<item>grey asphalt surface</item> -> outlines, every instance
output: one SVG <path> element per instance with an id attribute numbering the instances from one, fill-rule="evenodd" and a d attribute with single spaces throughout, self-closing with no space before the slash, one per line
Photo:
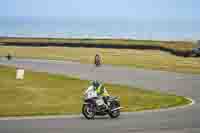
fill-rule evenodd
<path id="1" fill-rule="evenodd" d="M 108 117 L 98 118 L 94 120 L 87 120 L 82 117 L 68 118 L 35 119 L 17 120 L 0 120 L 0 133 L 69 133 L 79 133 L 77 132 L 86 133 L 94 132 L 97 133 L 107 132 L 124 133 L 200 133 L 200 81 L 200 75 L 185 74 L 181 74 L 170 72 L 153 71 L 149 70 L 136 69 L 132 69 L 124 67 L 113 67 L 108 65 L 96 68 L 92 65 L 84 64 L 80 64 L 75 62 L 53 61 L 41 60 L 19 59 L 15 59 L 8 61 L 4 59 L 0 59 L 0 65 L 5 65 L 19 67 L 36 71 L 46 72 L 74 76 L 79 77 L 82 79 L 87 79 L 91 80 L 96 79 L 101 80 L 105 82 L 109 82 L 118 84 L 133 85 L 138 87 L 142 87 L 146 89 L 155 89 L 189 97 L 195 100 L 196 104 L 189 107 L 176 109 L 176 110 L 153 112 L 139 112 L 121 115 L 119 119 L 111 119 Z"/>

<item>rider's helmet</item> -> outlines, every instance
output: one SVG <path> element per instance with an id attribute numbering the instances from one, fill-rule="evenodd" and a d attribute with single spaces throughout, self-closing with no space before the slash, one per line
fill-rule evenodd
<path id="1" fill-rule="evenodd" d="M 100 85 L 100 84 L 97 80 L 94 80 L 93 82 L 92 80 L 92 84 L 96 90 Z"/>
<path id="2" fill-rule="evenodd" d="M 101 55 L 97 54 L 96 53 L 95 57 L 99 57 Z"/>

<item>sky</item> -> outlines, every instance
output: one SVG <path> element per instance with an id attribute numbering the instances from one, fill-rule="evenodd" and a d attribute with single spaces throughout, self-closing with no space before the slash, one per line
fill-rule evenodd
<path id="1" fill-rule="evenodd" d="M 78 17 L 82 18 L 93 17 L 115 18 L 138 19 L 173 19 L 196 20 L 200 20 L 200 14 L 199 16 L 200 8 L 200 0 L 0 0 L 0 16 L 18 16 L 41 17 Z"/>

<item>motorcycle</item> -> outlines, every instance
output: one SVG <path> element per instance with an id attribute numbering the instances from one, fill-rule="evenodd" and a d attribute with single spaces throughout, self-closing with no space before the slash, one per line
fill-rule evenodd
<path id="1" fill-rule="evenodd" d="M 94 90 L 92 86 L 91 86 L 85 91 L 84 96 L 84 102 L 82 108 L 82 113 L 85 117 L 87 119 L 94 119 L 95 116 L 103 116 L 108 115 L 112 118 L 116 118 L 120 116 L 120 109 L 123 107 L 120 107 L 120 102 L 118 97 L 109 97 L 108 101 L 107 99 L 107 105 L 104 101 L 103 98 L 98 96 Z"/>
<path id="2" fill-rule="evenodd" d="M 96 55 L 95 57 L 94 64 L 97 66 L 95 67 L 101 66 L 101 59 L 99 55 Z"/>

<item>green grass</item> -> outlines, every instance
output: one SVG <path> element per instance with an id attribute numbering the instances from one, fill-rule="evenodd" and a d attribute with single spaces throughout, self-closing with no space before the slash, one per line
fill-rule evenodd
<path id="1" fill-rule="evenodd" d="M 196 46 L 194 42 L 184 41 L 164 41 L 146 40 L 141 40 L 123 39 L 93 39 L 87 38 L 83 39 L 77 38 L 71 39 L 73 38 L 65 38 L 67 39 L 61 38 L 6 38 L 1 37 L 0 39 L 0 43 L 8 43 L 12 42 L 23 43 L 60 43 L 67 43 L 73 45 L 73 43 L 90 44 L 101 44 L 123 45 L 142 45 L 147 46 L 151 45 L 156 46 L 160 46 L 164 48 L 169 48 L 175 50 L 183 51 L 187 51 L 190 50 Z"/>
<path id="2" fill-rule="evenodd" d="M 0 46 L 0 56 L 5 56 L 9 53 L 10 53 L 14 56 L 20 58 L 34 58 L 47 59 L 68 60 L 77 61 L 83 63 L 93 63 L 93 60 L 96 53 L 100 53 L 102 55 L 104 64 L 110 64 L 120 66 L 127 66 L 133 68 L 138 68 L 167 71 L 182 73 L 187 73 L 200 74 L 200 58 L 187 58 L 175 56 L 167 53 L 155 50 L 141 50 L 119 49 L 112 49 L 90 48 L 79 48 L 57 47 L 27 47 L 5 46 Z"/>
<path id="3" fill-rule="evenodd" d="M 75 114 L 80 113 L 82 102 L 81 98 L 83 91 L 88 85 L 88 81 L 57 75 L 53 75 L 45 73 L 33 72 L 29 71 L 25 71 L 25 80 L 15 80 L 15 69 L 1 66 L 0 67 L 0 114 L 1 117 L 8 116 L 23 116 L 44 115 L 67 114 Z M 191 102 L 180 96 L 170 95 L 161 93 L 157 91 L 150 91 L 126 86 L 106 84 L 105 86 L 107 87 L 109 92 L 113 95 L 120 96 L 122 106 L 126 108 L 122 111 L 136 111 L 150 109 L 168 108 L 169 107 L 187 104 Z"/>

